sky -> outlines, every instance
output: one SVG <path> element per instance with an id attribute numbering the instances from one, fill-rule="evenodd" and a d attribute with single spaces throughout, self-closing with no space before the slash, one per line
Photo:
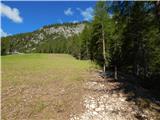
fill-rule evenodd
<path id="1" fill-rule="evenodd" d="M 89 21 L 93 19 L 93 10 L 96 3 L 95 1 L 78 1 L 80 2 L 73 1 L 67 2 L 69 1 L 63 1 L 55 2 L 57 1 L 43 2 L 45 1 L 38 2 L 32 1 L 24 2 L 26 1 L 21 2 L 11 1 L 5 1 L 1 2 L 1 11 L 0 9 L 1 17 L 1 26 L 0 30 L 1 36 L 5 36 L 12 35 L 20 33 L 31 32 L 40 28 L 46 25 L 58 23 L 71 22 L 76 22 L 85 21 L 83 20 Z"/>

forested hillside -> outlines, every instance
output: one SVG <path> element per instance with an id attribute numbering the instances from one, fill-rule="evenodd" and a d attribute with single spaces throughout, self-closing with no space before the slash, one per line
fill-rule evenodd
<path id="1" fill-rule="evenodd" d="M 87 22 L 83 21 L 85 22 L 73 23 L 55 24 L 45 26 L 33 32 L 19 34 L 2 38 L 2 45 L 1 54 L 4 55 L 16 53 L 29 53 L 33 52 L 48 53 L 65 53 L 67 48 L 66 41 L 68 39 L 72 36 L 74 35 L 78 35 L 84 28 L 85 24 L 89 23 Z"/>
<path id="2" fill-rule="evenodd" d="M 61 25 L 57 25 L 51 26 L 47 26 L 37 31 L 29 33 L 6 37 L 7 38 L 2 38 L 2 47 L 1 54 L 3 55 L 12 53 L 17 52 L 23 52 L 27 53 L 31 52 L 50 53 L 68 53 L 79 59 L 90 59 L 98 64 L 104 68 L 104 73 L 108 70 L 114 71 L 114 75 L 115 79 L 119 79 L 122 74 L 133 76 L 137 81 L 133 81 L 140 84 L 144 87 L 150 89 L 155 89 L 160 91 L 160 79 L 159 81 L 160 75 L 160 2 L 152 1 L 145 2 L 131 1 L 121 1 L 116 2 L 97 2 L 94 11 L 94 18 L 91 22 L 87 23 L 67 24 L 62 25 L 66 27 L 61 28 Z M 59 34 L 59 31 L 61 31 L 64 34 Z"/>

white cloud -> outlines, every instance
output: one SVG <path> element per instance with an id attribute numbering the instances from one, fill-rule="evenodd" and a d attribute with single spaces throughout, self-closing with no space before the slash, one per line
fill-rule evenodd
<path id="1" fill-rule="evenodd" d="M 72 21 L 72 23 L 79 23 L 77 22 L 79 21 L 76 20 Z"/>
<path id="2" fill-rule="evenodd" d="M 0 11 L 2 16 L 5 16 L 12 20 L 13 22 L 20 23 L 23 21 L 22 17 L 21 17 L 18 9 L 16 8 L 12 8 L 2 3 L 1 4 L 1 10 Z"/>
<path id="3" fill-rule="evenodd" d="M 72 12 L 71 8 L 68 8 L 68 9 L 64 11 L 64 14 L 68 16 L 72 16 L 73 14 L 73 10 Z"/>
<path id="4" fill-rule="evenodd" d="M 84 20 L 88 20 L 86 21 L 94 19 L 93 18 L 93 8 L 91 7 L 86 8 L 85 10 L 83 10 L 79 8 L 76 9 L 79 10 L 81 15 L 83 16 Z"/>
<path id="5" fill-rule="evenodd" d="M 0 37 L 5 37 L 9 35 L 8 33 L 4 32 L 2 28 L 0 28 Z"/>

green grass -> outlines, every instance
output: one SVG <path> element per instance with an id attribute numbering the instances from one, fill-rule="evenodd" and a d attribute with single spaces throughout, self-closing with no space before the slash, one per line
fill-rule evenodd
<path id="1" fill-rule="evenodd" d="M 76 80 L 81 79 L 81 75 L 79 73 L 85 72 L 86 70 L 90 69 L 90 68 L 92 65 L 90 61 L 86 61 L 77 60 L 71 56 L 70 55 L 62 54 L 25 54 L 21 55 L 12 55 L 0 57 L 2 58 L 2 88 L 7 86 L 10 85 L 30 84 L 35 85 L 40 84 L 45 84 L 51 81 L 56 80 L 61 80 L 65 79 L 70 80 Z"/>

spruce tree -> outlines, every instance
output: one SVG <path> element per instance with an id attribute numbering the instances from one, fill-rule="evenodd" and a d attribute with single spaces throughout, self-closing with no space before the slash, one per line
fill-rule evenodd
<path id="1" fill-rule="evenodd" d="M 106 53 L 107 51 L 106 46 L 107 48 L 107 37 L 105 33 L 107 18 L 108 20 L 107 10 L 107 6 L 105 1 L 100 1 L 98 2 L 97 2 L 94 13 L 94 19 L 92 25 L 92 29 L 90 45 L 91 59 L 95 60 L 96 62 L 102 66 L 103 66 L 104 70 L 104 72 L 106 72 L 106 68 L 108 65 L 107 57 L 108 59 L 108 57 Z"/>

